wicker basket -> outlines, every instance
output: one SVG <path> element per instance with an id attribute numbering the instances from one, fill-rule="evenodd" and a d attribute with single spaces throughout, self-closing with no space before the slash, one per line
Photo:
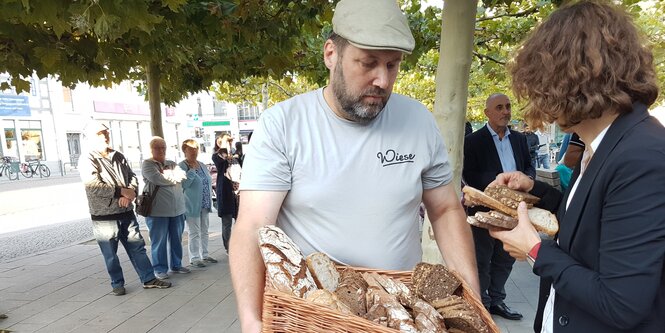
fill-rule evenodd
<path id="1" fill-rule="evenodd" d="M 399 331 L 385 327 L 355 315 L 347 315 L 306 301 L 300 298 L 280 292 L 272 288 L 266 282 L 266 288 L 264 295 L 262 320 L 263 324 L 262 332 L 315 332 L 319 333 L 340 332 L 394 333 Z M 470 288 L 460 277 L 457 273 L 453 272 L 462 282 L 462 287 L 458 293 L 474 307 L 488 326 L 491 333 L 499 333 L 500 331 L 485 308 L 472 292 Z M 375 272 L 401 281 L 410 286 L 412 271 L 392 271 L 376 270 L 353 267 L 347 267 L 361 273 L 366 272 Z"/>

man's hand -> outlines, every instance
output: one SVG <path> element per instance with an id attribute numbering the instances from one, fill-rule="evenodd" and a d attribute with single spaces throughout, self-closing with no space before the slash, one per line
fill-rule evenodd
<path id="1" fill-rule="evenodd" d="M 126 198 L 130 201 L 133 201 L 136 197 L 136 193 L 134 189 L 128 188 L 121 188 L 120 193 L 122 197 Z"/>
<path id="2" fill-rule="evenodd" d="M 132 200 L 128 199 L 129 198 L 122 196 L 124 197 L 120 197 L 118 201 L 119 206 L 124 208 L 129 206 L 131 204 Z"/>
<path id="3" fill-rule="evenodd" d="M 534 184 L 534 180 L 529 177 L 523 173 L 518 171 L 513 171 L 499 174 L 493 182 L 488 185 L 488 187 L 503 185 L 515 190 L 526 192 L 532 191 Z"/>
<path id="4" fill-rule="evenodd" d="M 528 252 L 537 244 L 541 241 L 540 237 L 529 219 L 527 209 L 526 203 L 520 202 L 518 209 L 518 226 L 511 230 L 494 231 L 490 230 L 489 232 L 492 237 L 503 242 L 505 250 L 513 257 L 518 260 L 525 260 Z"/>

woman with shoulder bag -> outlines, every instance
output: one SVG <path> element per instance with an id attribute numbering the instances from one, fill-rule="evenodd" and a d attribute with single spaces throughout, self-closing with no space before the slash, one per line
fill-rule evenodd
<path id="1" fill-rule="evenodd" d="M 186 177 L 185 172 L 174 162 L 166 159 L 166 142 L 160 137 L 153 137 L 150 143 L 152 158 L 142 161 L 142 173 L 146 187 L 154 189 L 158 185 L 159 189 L 154 195 L 152 207 L 149 216 L 146 216 L 146 223 L 148 227 L 151 241 L 151 250 L 153 267 L 157 278 L 164 279 L 168 278 L 168 271 L 175 273 L 189 273 L 190 270 L 182 266 L 182 234 L 184 229 L 185 211 L 185 201 L 181 183 Z M 171 249 L 167 254 L 167 248 Z"/>

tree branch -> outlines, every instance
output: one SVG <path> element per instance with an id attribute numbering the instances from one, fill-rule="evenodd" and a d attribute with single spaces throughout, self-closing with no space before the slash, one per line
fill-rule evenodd
<path id="1" fill-rule="evenodd" d="M 286 95 L 289 97 L 293 97 L 293 94 L 288 92 L 287 90 L 286 90 L 280 85 L 271 81 L 266 82 L 276 87 L 280 90 Z"/>
<path id="2" fill-rule="evenodd" d="M 490 56 L 484 54 L 480 54 L 480 53 L 474 51 L 473 54 L 475 56 L 481 59 L 489 60 L 498 64 L 502 65 L 506 65 L 506 63 L 507 62 L 498 60 Z"/>
<path id="3" fill-rule="evenodd" d="M 536 13 L 539 9 L 539 7 L 534 7 L 527 10 L 521 12 L 510 14 L 509 13 L 505 14 L 495 15 L 497 16 L 478 18 L 475 22 L 480 22 L 484 21 L 491 20 L 503 17 L 518 17 L 527 16 L 531 14 Z"/>

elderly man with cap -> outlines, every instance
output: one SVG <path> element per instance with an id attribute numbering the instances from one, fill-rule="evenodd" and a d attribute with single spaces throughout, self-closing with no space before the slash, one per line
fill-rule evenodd
<path id="1" fill-rule="evenodd" d="M 255 131 L 243 165 L 240 212 L 231 240 L 230 258 L 231 270 L 243 332 L 258 332 L 262 326 L 260 317 L 264 282 L 264 267 L 257 243 L 257 229 L 268 224 L 275 224 L 286 232 L 306 255 L 316 251 L 325 253 L 338 263 L 380 269 L 411 270 L 421 260 L 422 254 L 419 227 L 419 205 L 424 201 L 432 224 L 435 238 L 448 266 L 458 271 L 478 293 L 478 282 L 471 231 L 465 220 L 465 213 L 456 194 L 445 146 L 432 114 L 420 102 L 391 92 L 404 54 L 412 51 L 415 43 L 406 18 L 394 0 L 342 0 L 337 5 L 333 19 L 333 33 L 324 44 L 324 61 L 330 72 L 329 85 L 282 102 L 264 112 Z"/>
<path id="2" fill-rule="evenodd" d="M 133 211 L 133 202 L 136 196 L 138 185 L 138 180 L 124 156 L 110 147 L 110 136 L 108 127 L 104 124 L 94 122 L 86 129 L 88 138 L 87 142 L 88 148 L 85 157 L 80 166 L 80 174 L 85 187 L 95 237 L 103 255 L 108 272 L 111 278 L 112 293 L 117 296 L 125 295 L 125 281 L 119 259 L 117 255 L 118 243 L 122 243 L 145 289 L 160 288 L 169 288 L 171 283 L 162 281 L 156 278 L 150 261 L 146 253 L 145 243 L 139 231 L 139 226 Z"/>

